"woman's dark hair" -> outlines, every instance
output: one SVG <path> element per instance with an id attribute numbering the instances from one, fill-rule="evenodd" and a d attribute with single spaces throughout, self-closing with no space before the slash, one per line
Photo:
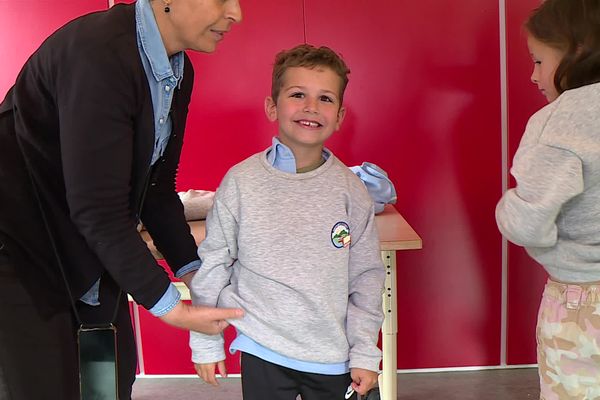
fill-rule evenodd
<path id="1" fill-rule="evenodd" d="M 549 46 L 564 52 L 564 56 L 555 73 L 554 84 L 559 94 L 567 90 L 598 82 L 600 82 L 600 0 L 545 0 L 539 7 L 534 10 L 526 22 L 525 27 L 529 34 L 539 41 Z"/>

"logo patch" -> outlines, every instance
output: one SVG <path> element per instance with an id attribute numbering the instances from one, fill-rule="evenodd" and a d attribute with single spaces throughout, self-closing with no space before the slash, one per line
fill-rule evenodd
<path id="1" fill-rule="evenodd" d="M 337 248 L 341 248 L 348 247 L 351 242 L 350 230 L 348 224 L 341 221 L 336 223 L 332 229 L 331 234 L 331 240 L 333 245 Z"/>

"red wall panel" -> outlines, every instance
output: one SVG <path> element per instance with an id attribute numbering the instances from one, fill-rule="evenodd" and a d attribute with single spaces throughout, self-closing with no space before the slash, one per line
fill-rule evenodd
<path id="1" fill-rule="evenodd" d="M 507 364 L 527 364 L 536 362 L 535 328 L 538 308 L 546 274 L 542 267 L 532 260 L 521 247 L 509 244 L 508 253 L 508 320 L 507 343 Z M 530 80 L 533 64 L 526 45 L 526 34 L 522 26 L 528 15 L 541 2 L 537 0 L 512 0 L 507 3 L 507 62 L 508 90 L 508 144 L 509 166 L 512 165 L 512 159 L 518 146 L 528 118 L 547 102 Z M 515 187 L 512 177 L 509 181 L 509 187 Z"/>
<path id="2" fill-rule="evenodd" d="M 328 1 L 308 0 L 306 4 L 307 38 L 310 43 L 328 45 L 342 53 L 352 70 L 346 101 L 349 110 L 342 130 L 330 141 L 330 147 L 350 165 L 366 161 L 376 162 L 388 172 L 398 191 L 398 208 L 423 238 L 424 247 L 421 251 L 398 252 L 399 341 L 398 368 L 416 368 L 498 364 L 500 347 L 501 240 L 496 228 L 493 211 L 501 192 L 499 16 L 497 2 L 480 0 L 399 2 L 391 0 L 377 2 L 377 7 L 365 0 L 352 2 L 351 8 L 345 0 Z"/>
<path id="3" fill-rule="evenodd" d="M 3 61 L 0 65 L 0 102 L 13 84 L 22 66 L 29 57 L 39 46 L 47 36 L 72 19 L 82 14 L 107 8 L 107 0 L 74 0 L 58 1 L 26 0 L 12 1 L 0 0 L 0 33 L 0 52 Z"/>

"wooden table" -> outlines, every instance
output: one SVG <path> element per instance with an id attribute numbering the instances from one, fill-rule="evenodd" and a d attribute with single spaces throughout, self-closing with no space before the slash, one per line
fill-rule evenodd
<path id="1" fill-rule="evenodd" d="M 397 302 L 396 279 L 396 251 L 403 250 L 422 249 L 422 240 L 407 222 L 392 205 L 386 205 L 384 211 L 376 215 L 375 220 L 377 226 L 380 242 L 381 254 L 386 270 L 386 277 L 383 298 L 384 322 L 382 328 L 383 369 L 380 378 L 380 395 L 382 400 L 397 400 Z M 205 238 L 205 221 L 190 221 L 189 224 L 197 244 Z M 154 256 L 158 259 L 163 259 L 162 255 L 155 248 L 147 232 L 143 231 L 142 236 L 147 243 Z M 189 299 L 189 295 L 186 291 L 185 285 L 178 285 L 179 290 L 184 292 L 184 297 Z"/>

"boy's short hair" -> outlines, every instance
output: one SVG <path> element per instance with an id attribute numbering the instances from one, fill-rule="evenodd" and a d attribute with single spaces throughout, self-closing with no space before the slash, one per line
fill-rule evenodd
<path id="1" fill-rule="evenodd" d="M 283 83 L 283 75 L 288 68 L 297 67 L 313 68 L 320 67 L 328 67 L 340 77 L 341 81 L 339 97 L 340 97 L 340 107 L 343 102 L 343 97 L 348 81 L 348 75 L 350 71 L 341 56 L 328 47 L 325 46 L 317 47 L 307 44 L 302 44 L 288 50 L 283 50 L 276 55 L 275 62 L 273 67 L 271 95 L 275 104 Z"/>
<path id="2" fill-rule="evenodd" d="M 554 85 L 559 93 L 593 83 L 600 82 L 600 0 L 546 0 L 532 12 L 525 24 L 526 31 L 536 39 L 546 45 L 564 52 L 564 56 L 556 70 L 554 78 Z"/>

